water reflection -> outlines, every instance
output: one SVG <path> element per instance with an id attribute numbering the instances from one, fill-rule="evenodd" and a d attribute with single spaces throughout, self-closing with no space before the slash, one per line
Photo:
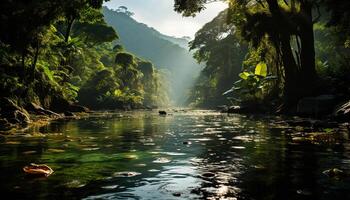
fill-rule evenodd
<path id="1" fill-rule="evenodd" d="M 330 145 L 325 145 L 306 143 L 294 143 L 291 134 L 286 133 L 285 128 L 271 126 L 273 121 L 280 120 L 273 117 L 249 117 L 237 115 L 230 116 L 208 111 L 195 111 L 191 112 L 179 112 L 163 118 L 152 112 L 134 112 L 119 114 L 104 114 L 75 121 L 62 121 L 54 122 L 47 126 L 32 130 L 35 134 L 23 134 L 19 136 L 7 136 L 1 143 L 0 167 L 2 173 L 0 187 L 2 194 L 11 196 L 16 199 L 55 199 L 59 198 L 74 199 L 234 199 L 350 199 L 349 177 L 337 180 L 325 176 L 322 171 L 334 167 L 350 171 L 350 145 L 348 141 Z M 46 163 L 56 171 L 53 175 L 44 179 L 33 179 L 24 175 L 20 168 L 29 163 Z"/>

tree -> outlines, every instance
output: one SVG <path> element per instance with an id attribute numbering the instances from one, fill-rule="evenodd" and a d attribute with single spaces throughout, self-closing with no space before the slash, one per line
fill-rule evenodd
<path id="1" fill-rule="evenodd" d="M 83 39 L 85 43 L 89 43 L 92 46 L 106 42 L 111 42 L 117 39 L 118 39 L 118 37 L 114 29 L 111 27 L 103 23 L 96 23 L 92 24 L 92 23 L 83 22 L 81 23 L 77 23 L 73 31 L 75 36 L 78 36 Z"/>
<path id="2" fill-rule="evenodd" d="M 87 21 L 91 23 L 96 22 L 102 22 L 103 20 L 103 16 L 99 11 L 102 5 L 103 1 L 104 0 L 74 0 L 66 2 L 65 1 L 62 5 L 63 9 L 63 14 L 65 26 L 65 30 L 64 34 L 65 42 L 68 42 L 74 22 L 78 20 L 82 22 L 87 22 Z"/>
<path id="3" fill-rule="evenodd" d="M 47 27 L 55 20 L 56 20 L 62 10 L 60 4 L 60 2 L 39 0 L 34 2 L 22 0 L 16 1 L 5 0 L 1 2 L 0 15 L 0 26 L 3 31 L 0 32 L 0 41 L 9 45 L 12 51 L 21 55 L 22 66 L 26 76 L 21 78 L 28 78 L 33 81 L 35 68 L 40 50 L 41 43 Z M 29 70 L 25 70 L 27 58 L 29 55 L 31 59 Z"/>
<path id="4" fill-rule="evenodd" d="M 247 44 L 240 40 L 238 34 L 237 36 L 236 27 L 231 23 L 227 23 L 228 11 L 227 9 L 220 13 L 210 22 L 206 24 L 197 32 L 194 40 L 190 42 L 190 49 L 195 51 L 194 56 L 198 62 L 207 64 L 202 71 L 200 76 L 204 76 L 208 78 L 199 77 L 197 80 L 196 87 L 194 90 L 203 87 L 207 88 L 203 90 L 202 89 L 198 90 L 205 92 L 193 93 L 198 97 L 192 97 L 192 99 L 201 98 L 200 104 L 206 105 L 218 103 L 225 103 L 226 99 L 222 94 L 224 92 L 231 86 L 233 82 L 237 80 L 242 67 L 241 66 L 247 52 Z M 200 82 L 204 80 L 204 84 Z"/>
<path id="5" fill-rule="evenodd" d="M 142 74 L 136 69 L 136 64 L 137 64 L 133 55 L 129 53 L 123 52 L 117 54 L 115 58 L 115 63 L 121 68 L 117 68 L 116 71 L 119 75 L 123 83 L 123 86 L 132 89 L 137 89 L 140 83 L 139 82 L 139 78 L 140 78 Z"/>
<path id="6" fill-rule="evenodd" d="M 149 106 L 150 105 L 155 105 L 155 102 L 157 102 L 156 95 L 157 97 L 159 87 L 158 86 L 158 82 L 159 80 L 157 76 L 157 72 L 154 67 L 152 63 L 148 61 L 143 61 L 143 60 L 138 62 L 138 68 L 142 73 L 143 74 L 142 78 L 142 82 L 144 93 L 144 104 Z"/>
<path id="7" fill-rule="evenodd" d="M 77 100 L 86 105 L 95 108 L 121 108 L 126 105 L 140 106 L 145 95 L 143 90 L 148 83 L 157 83 L 159 76 L 152 63 L 145 62 L 143 66 L 139 68 L 140 59 L 131 54 L 124 52 L 121 45 L 113 47 L 113 41 L 118 38 L 115 30 L 107 25 L 101 12 L 102 0 L 61 0 L 53 1 L 43 0 L 27 1 L 21 0 L 15 1 L 5 0 L 1 3 L 0 12 L 0 25 L 1 29 L 0 36 L 0 91 L 3 96 L 16 99 L 21 106 L 34 102 L 46 108 L 60 112 L 70 108 L 70 104 Z M 153 97 L 155 90 L 149 90 L 148 94 Z M 143 79 L 142 68 L 148 79 Z M 117 63 L 115 63 L 115 57 L 117 57 Z"/>
<path id="8" fill-rule="evenodd" d="M 343 38 L 344 44 L 346 48 L 350 48 L 350 1 L 346 0 L 323 0 L 326 4 L 327 9 L 330 11 L 331 15 L 330 21 L 329 21 L 328 25 L 333 26 L 335 26 L 340 29 L 341 34 Z"/>
<path id="9" fill-rule="evenodd" d="M 153 64 L 151 62 L 147 61 L 143 61 L 138 63 L 138 67 L 142 73 L 143 73 L 145 77 L 152 77 L 153 74 L 155 70 Z"/>
<path id="10" fill-rule="evenodd" d="M 117 90 L 119 86 L 114 77 L 113 71 L 105 69 L 98 72 L 94 75 L 91 78 L 80 90 L 79 92 L 78 99 L 81 104 L 94 108 L 95 107 L 99 107 L 102 102 L 100 101 L 104 99 L 104 98 L 113 94 L 115 90 Z"/>
<path id="11" fill-rule="evenodd" d="M 29 65 L 28 73 L 25 73 L 28 78 L 32 81 L 34 80 L 35 68 L 37 63 L 45 33 L 49 26 L 58 20 L 63 17 L 67 20 L 67 29 L 64 38 L 67 43 L 74 20 L 83 16 L 87 19 L 97 18 L 95 17 L 87 17 L 89 12 L 91 15 L 93 8 L 95 11 L 93 16 L 100 14 L 99 19 L 103 21 L 102 14 L 95 10 L 101 8 L 103 0 L 82 0 L 66 1 L 68 0 L 50 1 L 45 0 L 29 1 L 22 0 L 14 1 L 6 0 L 1 2 L 0 15 L 1 20 L 0 25 L 1 29 L 7 31 L 1 31 L 0 36 L 0 41 L 11 46 L 12 50 L 21 55 L 22 65 L 24 69 L 26 66 L 27 57 L 29 57 L 31 62 Z M 84 9 L 90 11 L 83 12 Z"/>
<path id="12" fill-rule="evenodd" d="M 271 0 L 264 0 L 256 1 L 248 0 L 244 1 L 238 0 L 229 0 L 229 20 L 237 26 L 241 31 L 241 35 L 255 46 L 257 46 L 266 38 L 272 43 L 283 65 L 284 91 L 285 102 L 288 107 L 295 105 L 298 100 L 304 96 L 312 95 L 312 88 L 317 77 L 315 69 L 315 52 L 314 47 L 313 22 L 318 19 L 313 18 L 313 11 L 318 9 L 318 1 L 308 0 L 291 0 L 287 1 Z M 211 2 L 208 0 L 175 0 L 175 10 L 186 16 L 190 16 L 204 9 L 205 3 Z"/>
<path id="13" fill-rule="evenodd" d="M 135 14 L 132 12 L 128 11 L 128 8 L 124 6 L 119 6 L 117 10 L 116 9 L 117 12 L 126 14 L 128 16 L 132 16 Z"/>

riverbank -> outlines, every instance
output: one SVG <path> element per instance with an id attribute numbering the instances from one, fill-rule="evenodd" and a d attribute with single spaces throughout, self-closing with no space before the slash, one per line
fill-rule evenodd
<path id="1" fill-rule="evenodd" d="M 281 107 L 284 105 L 278 107 L 254 102 L 231 106 L 225 105 L 219 106 L 215 109 L 223 113 L 236 114 L 269 114 L 278 115 L 297 116 L 316 119 L 327 121 L 350 122 L 350 100 L 338 99 L 330 95 L 324 95 L 316 97 L 310 97 L 301 99 L 296 106 L 288 109 L 288 111 L 281 111 Z"/>
<path id="2" fill-rule="evenodd" d="M 329 119 L 318 119 L 306 117 L 262 114 L 236 114 L 228 113 L 227 118 L 229 119 L 236 116 L 240 116 L 252 119 L 265 119 L 271 129 L 283 129 L 286 134 L 287 135 L 292 133 L 294 138 L 299 141 L 320 142 L 329 142 L 333 143 L 338 141 L 339 138 L 349 138 L 350 127 L 350 123 L 345 121 L 337 121 Z M 6 130 L 2 129 L 0 135 L 9 135 L 19 133 L 19 134 L 28 133 L 36 133 L 41 132 L 41 128 L 53 123 L 73 121 L 81 119 L 87 120 L 98 121 L 106 119 L 117 119 L 129 118 L 137 113 L 141 113 L 141 115 L 156 116 L 158 115 L 165 119 L 171 119 L 179 115 L 190 115 L 194 112 L 197 114 L 208 115 L 208 113 L 215 113 L 215 115 L 225 117 L 225 113 L 219 112 L 212 110 L 202 110 L 180 109 L 165 109 L 167 113 L 166 115 L 159 114 L 158 110 L 142 110 L 124 111 L 120 110 L 100 111 L 78 112 L 72 113 L 74 116 L 66 116 L 64 113 L 52 116 L 44 115 L 38 115 L 30 114 L 31 123 L 23 124 L 14 124 Z"/>
<path id="3" fill-rule="evenodd" d="M 64 121 L 77 120 L 87 118 L 94 118 L 98 119 L 109 118 L 118 118 L 123 117 L 126 112 L 140 110 L 153 110 L 157 107 L 149 107 L 145 106 L 137 109 L 133 109 L 129 107 L 126 107 L 122 109 L 104 110 L 90 110 L 89 108 L 75 104 L 67 104 L 59 109 L 59 112 L 55 112 L 51 110 L 44 108 L 34 103 L 30 103 L 26 106 L 20 106 L 12 100 L 8 98 L 1 98 L 0 111 L 0 135 L 9 135 L 15 133 L 33 132 L 34 130 L 47 125 L 51 122 L 56 121 Z M 156 110 L 155 113 L 159 113 Z M 175 112 L 172 108 L 171 110 Z"/>
<path id="4" fill-rule="evenodd" d="M 51 111 L 53 110 L 46 109 L 39 105 L 32 102 L 25 105 L 26 106 L 21 106 L 13 100 L 9 98 L 0 98 L 0 132 L 4 134 L 9 133 L 16 131 L 23 131 L 33 126 L 40 125 L 45 125 L 53 120 L 64 119 L 75 119 L 85 115 L 91 111 L 87 108 L 79 105 L 66 103 L 64 106 L 61 105 L 57 112 Z"/>
<path id="5" fill-rule="evenodd" d="M 56 112 L 44 108 L 34 103 L 30 103 L 25 106 L 20 106 L 12 100 L 8 98 L 1 98 L 0 111 L 0 134 L 6 135 L 16 132 L 24 132 L 34 127 L 44 126 L 55 120 L 68 120 L 84 118 L 88 118 L 93 116 L 100 111 L 92 111 L 85 107 L 74 104 L 66 104 L 57 110 L 61 112 Z M 332 129 L 336 130 L 332 132 L 337 132 L 337 130 L 349 130 L 350 114 L 350 102 L 344 102 L 346 103 L 339 104 L 333 109 L 327 107 L 328 113 L 321 112 L 322 116 L 317 113 L 311 113 L 318 110 L 311 110 L 309 114 L 305 114 L 305 111 L 301 116 L 299 111 L 288 115 L 276 114 L 272 109 L 268 109 L 260 105 L 228 106 L 224 105 L 217 108 L 218 111 L 222 113 L 235 114 L 241 114 L 251 116 L 259 116 L 263 117 L 272 115 L 277 117 L 281 115 L 281 119 L 288 119 L 275 122 L 277 126 L 282 125 L 296 127 L 306 127 L 306 132 L 315 133 L 327 133 Z M 171 109 L 169 108 L 164 110 L 166 114 L 171 115 L 180 112 L 186 112 L 189 110 L 179 109 Z M 111 114 L 126 111 L 124 110 L 113 110 L 109 111 L 101 111 L 102 112 Z M 145 107 L 142 109 L 127 109 L 130 110 L 152 110 L 152 108 Z M 298 110 L 302 111 L 302 106 L 298 105 Z M 324 105 L 326 104 L 319 103 L 315 105 Z M 158 114 L 158 110 L 154 112 Z M 95 115 L 99 117 L 103 115 Z"/>
<path id="6" fill-rule="evenodd" d="M 89 115 L 89 113 L 80 112 L 78 113 L 71 113 L 74 115 L 70 116 L 67 116 L 63 114 L 65 113 L 54 115 L 43 115 L 29 114 L 29 119 L 31 120 L 27 123 L 10 123 L 4 118 L 0 118 L 0 135 L 7 135 L 16 133 L 31 132 L 31 130 L 35 129 L 39 129 L 39 128 L 47 125 L 51 122 L 53 121 L 66 120 L 75 120 L 90 116 Z"/>

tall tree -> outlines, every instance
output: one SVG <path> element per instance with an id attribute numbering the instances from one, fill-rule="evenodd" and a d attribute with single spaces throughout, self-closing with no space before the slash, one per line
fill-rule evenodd
<path id="1" fill-rule="evenodd" d="M 91 23 L 96 22 L 102 22 L 103 20 L 103 16 L 99 11 L 99 10 L 102 6 L 103 0 L 72 0 L 70 1 L 62 4 L 63 13 L 65 25 L 65 30 L 64 34 L 65 42 L 68 42 L 71 31 L 74 24 L 77 20 L 84 21 L 82 22 L 87 22 L 87 21 Z"/>
<path id="2" fill-rule="evenodd" d="M 132 89 L 137 89 L 137 88 L 139 84 L 139 79 L 142 75 L 136 68 L 137 63 L 136 62 L 135 57 L 131 54 L 125 52 L 117 53 L 117 54 L 115 58 L 115 62 L 119 68 L 115 71 L 119 74 L 123 84 L 123 86 Z"/>
<path id="3" fill-rule="evenodd" d="M 204 77 L 198 77 L 194 90 L 200 90 L 197 92 L 192 92 L 192 101 L 196 101 L 196 99 L 201 99 L 198 103 L 204 106 L 210 106 L 216 103 L 225 103 L 226 99 L 222 94 L 232 85 L 232 83 L 238 79 L 238 75 L 241 71 L 242 67 L 241 65 L 247 53 L 247 45 L 242 42 L 237 34 L 236 27 L 231 23 L 227 23 L 228 9 L 220 13 L 214 19 L 203 26 L 196 34 L 194 40 L 190 42 L 190 50 L 194 50 L 194 56 L 197 61 L 206 65 L 202 71 L 200 76 L 206 76 Z M 207 89 L 200 89 L 201 86 Z"/>
<path id="4" fill-rule="evenodd" d="M 65 34 L 65 41 L 68 41 L 69 36 L 72 25 L 75 19 L 82 16 L 84 12 L 83 11 L 89 8 L 94 9 L 100 9 L 104 0 L 77 0 L 73 1 L 63 0 L 54 1 L 42 0 L 31 1 L 21 0 L 14 1 L 8 0 L 1 1 L 0 14 L 0 26 L 4 31 L 0 31 L 0 41 L 10 46 L 13 51 L 21 55 L 23 68 L 26 67 L 26 60 L 29 56 L 31 62 L 29 65 L 28 73 L 25 73 L 30 80 L 34 80 L 35 69 L 45 32 L 51 24 L 63 17 L 67 19 L 68 24 L 66 33 Z M 102 19 L 102 15 L 101 15 L 100 19 Z M 92 13 L 91 11 L 87 13 Z"/>
<path id="5" fill-rule="evenodd" d="M 283 1 L 275 0 L 261 0 L 257 1 L 249 0 L 228 0 L 231 17 L 231 21 L 241 28 L 243 37 L 257 46 L 266 36 L 274 46 L 283 64 L 284 84 L 284 96 L 287 107 L 294 105 L 301 97 L 311 95 L 313 90 L 312 87 L 317 77 L 315 69 L 315 52 L 314 47 L 313 24 L 315 20 L 313 12 L 318 9 L 318 1 L 314 0 L 287 0 Z M 205 4 L 213 1 L 205 0 L 175 0 L 175 10 L 186 16 L 190 16 L 204 9 Z"/>

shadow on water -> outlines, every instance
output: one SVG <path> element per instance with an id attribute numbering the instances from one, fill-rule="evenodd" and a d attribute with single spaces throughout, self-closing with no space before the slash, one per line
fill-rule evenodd
<path id="1" fill-rule="evenodd" d="M 106 116 L 99 116 L 73 121 L 60 121 L 54 122 L 31 133 L 5 137 L 0 146 L 0 167 L 1 171 L 0 193 L 16 199 L 221 199 L 350 199 L 350 178 L 346 177 L 335 179 L 321 173 L 327 169 L 336 167 L 348 172 L 350 168 L 350 145 L 348 140 L 339 143 L 329 144 L 297 143 L 293 139 L 290 133 L 286 133 L 286 127 L 273 127 L 273 122 L 278 120 L 274 117 L 249 117 L 241 115 L 229 116 L 209 111 L 191 111 L 189 112 L 179 112 L 165 117 L 149 112 L 132 112 Z M 47 178 L 34 179 L 25 175 L 22 171 L 22 167 L 30 163 L 46 163 L 56 171 Z"/>

